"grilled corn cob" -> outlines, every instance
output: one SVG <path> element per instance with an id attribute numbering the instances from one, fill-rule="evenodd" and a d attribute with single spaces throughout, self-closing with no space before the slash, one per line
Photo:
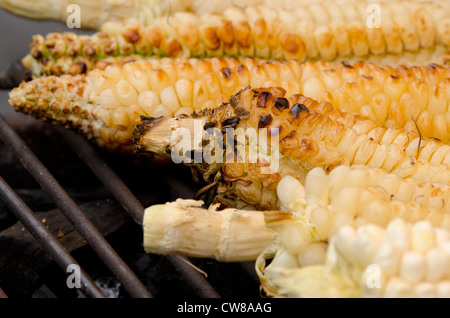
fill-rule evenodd
<path id="1" fill-rule="evenodd" d="M 329 244 L 325 264 L 308 266 L 301 268 L 291 264 L 278 262 L 266 268 L 267 281 L 266 290 L 273 295 L 284 297 L 328 297 L 413 298 L 427 298 L 450 297 L 450 286 L 449 257 L 450 236 L 448 231 L 435 227 L 426 221 L 407 223 L 400 219 L 394 219 L 385 228 L 372 224 L 366 224 L 357 229 L 347 226 L 343 226 Z"/>
<path id="2" fill-rule="evenodd" d="M 136 19 L 128 19 L 123 22 L 109 22 L 102 25 L 101 30 L 92 36 L 83 35 L 79 36 L 73 33 L 51 33 L 46 36 L 38 35 L 34 36 L 29 55 L 24 58 L 24 65 L 33 70 L 34 75 L 57 74 L 73 69 L 72 64 L 83 60 L 88 70 L 104 59 L 111 57 L 123 57 L 131 55 L 181 57 L 243 56 L 279 60 L 297 59 L 301 61 L 314 60 L 369 60 L 379 63 L 404 63 L 421 64 L 434 62 L 445 63 L 447 50 L 450 45 L 450 5 L 446 3 L 412 2 L 380 3 L 376 5 L 379 11 L 379 26 L 373 26 L 369 23 L 368 2 L 356 2 L 343 6 L 328 2 L 322 5 L 310 4 L 287 11 L 269 7 L 229 8 L 220 13 L 209 13 L 198 15 L 188 12 L 176 12 L 170 18 L 164 17 L 158 18 L 145 26 Z"/>
<path id="3" fill-rule="evenodd" d="M 322 167 L 329 171 L 340 165 L 365 165 L 394 173 L 403 178 L 408 177 L 417 180 L 450 183 L 450 169 L 448 165 L 450 147 L 434 139 L 424 139 L 411 132 L 381 128 L 371 120 L 341 112 L 339 116 L 335 116 L 332 105 L 326 102 L 321 103 L 298 94 L 285 97 L 286 90 L 278 88 L 253 89 L 249 87 L 230 97 L 230 101 L 214 109 L 205 109 L 194 113 L 190 116 L 146 118 L 135 128 L 134 141 L 136 152 L 152 152 L 192 166 L 207 183 L 217 185 L 216 201 L 228 205 L 240 207 L 244 204 L 253 205 L 261 209 L 275 209 L 280 207 L 274 190 L 283 176 L 293 174 L 304 183 L 307 172 L 316 167 Z M 254 142 L 263 135 L 268 139 Z M 234 136 L 227 129 L 234 131 Z"/>
<path id="4" fill-rule="evenodd" d="M 287 90 L 288 95 L 299 93 L 320 100 L 328 101 L 342 110 L 352 113 L 357 112 L 376 121 L 377 125 L 395 129 L 403 127 L 409 131 L 420 132 L 422 137 L 436 137 L 447 143 L 450 135 L 447 108 L 450 101 L 447 94 L 450 75 L 450 69 L 441 66 L 405 67 L 380 67 L 370 63 L 357 63 L 352 65 L 345 63 L 314 62 L 302 63 L 297 61 L 281 62 L 270 62 L 249 58 L 238 59 L 232 58 L 188 59 L 150 58 L 144 61 L 109 66 L 104 70 L 97 69 L 85 75 L 38 78 L 22 84 L 10 93 L 10 102 L 16 110 L 71 127 L 77 127 L 81 132 L 95 140 L 99 146 L 130 153 L 132 130 L 140 115 L 157 117 L 190 114 L 194 110 L 215 107 L 239 90 L 249 85 L 255 87 L 280 86 Z"/>
<path id="5" fill-rule="evenodd" d="M 409 286 L 409 297 L 423 297 L 425 292 L 432 292 L 434 296 L 450 296 L 442 287 L 448 286 L 448 258 L 434 248 L 438 232 L 446 242 L 449 238 L 450 222 L 447 204 L 450 188 L 448 184 L 421 183 L 365 166 L 351 167 L 339 166 L 327 175 L 323 169 L 315 168 L 308 174 L 305 187 L 294 178 L 287 176 L 280 183 L 277 190 L 285 210 L 293 212 L 291 216 L 285 213 L 279 215 L 273 214 L 266 221 L 267 226 L 276 230 L 280 237 L 279 241 L 268 246 L 257 259 L 256 268 L 264 289 L 270 296 L 297 297 L 400 297 L 405 291 L 402 287 Z M 429 270 L 426 275 L 417 270 L 426 258 Z M 423 254 L 424 258 L 411 258 L 410 250 Z M 316 246 L 321 243 L 329 244 L 327 251 Z M 271 264 L 266 267 L 266 260 L 272 258 Z M 414 224 L 412 233 L 406 229 Z M 444 253 L 449 251 L 444 246 Z"/>
<path id="6" fill-rule="evenodd" d="M 281 1 L 267 0 L 242 0 L 238 2 L 231 0 L 133 0 L 112 1 L 100 0 L 95 2 L 84 0 L 61 1 L 49 0 L 0 0 L 0 7 L 14 14 L 28 18 L 42 20 L 48 20 L 48 19 L 66 22 L 73 10 L 68 6 L 72 4 L 78 5 L 82 14 L 81 28 L 97 29 L 107 21 L 119 21 L 125 18 L 133 17 L 137 19 L 142 23 L 146 24 L 158 17 L 164 16 L 183 11 L 190 12 L 201 15 L 207 13 L 219 13 L 230 7 L 263 6 L 270 8 L 282 8 L 286 10 L 297 9 L 306 5 L 322 5 L 330 3 L 330 0 L 305 0 L 297 1 L 285 0 Z M 358 2 L 354 0 L 340 0 L 338 4 L 345 5 L 351 5 Z M 402 2 L 405 0 L 380 0 L 376 3 L 393 2 Z M 360 3 L 364 1 L 370 6 L 371 0 L 359 0 Z M 426 0 L 429 2 L 438 2 L 438 0 Z"/>
<path id="7" fill-rule="evenodd" d="M 158 17 L 181 11 L 187 11 L 199 14 L 210 12 L 221 12 L 226 8 L 233 5 L 233 1 L 229 0 L 212 1 L 196 0 L 163 0 L 142 0 L 102 1 L 74 0 L 70 1 L 52 0 L 0 0 L 0 7 L 12 13 L 28 18 L 40 20 L 54 20 L 66 23 L 75 10 L 68 6 L 75 4 L 80 8 L 81 22 L 80 27 L 86 29 L 99 29 L 106 21 L 120 21 L 125 18 L 133 17 L 144 23 L 148 23 Z M 264 2 L 258 0 L 244 0 L 243 5 L 252 5 Z"/>
<path id="8" fill-rule="evenodd" d="M 436 296 L 449 296 L 443 287 L 448 285 L 448 258 L 442 252 L 448 253 L 450 222 L 450 211 L 447 203 L 450 198 L 450 188 L 449 184 L 425 183 L 403 178 L 380 169 L 363 166 L 339 166 L 327 175 L 323 169 L 317 167 L 308 173 L 305 187 L 293 176 L 285 176 L 276 188 L 284 211 L 243 211 L 228 209 L 224 214 L 242 217 L 240 221 L 245 223 L 245 228 L 224 226 L 222 212 L 212 207 L 208 210 L 200 208 L 202 201 L 181 201 L 150 207 L 145 211 L 144 226 L 144 246 L 149 253 L 166 254 L 179 254 L 195 257 L 209 257 L 224 261 L 252 260 L 257 256 L 256 268 L 264 289 L 269 296 L 296 297 L 396 297 L 396 287 L 406 286 L 413 281 L 415 294 L 409 295 L 422 297 L 424 292 L 434 292 Z M 363 270 L 378 269 L 380 286 L 362 285 L 367 282 L 373 283 Z M 424 254 L 424 258 L 412 258 L 408 250 Z M 338 264 L 332 254 L 336 247 L 339 254 Z M 423 259 L 428 263 L 426 276 L 423 271 Z M 330 266 L 330 261 L 335 262 L 331 271 L 324 267 Z M 266 268 L 266 259 L 272 260 Z M 412 231 L 404 230 L 413 225 Z M 210 226 L 203 226 L 206 221 Z M 224 256 L 225 249 L 229 252 Z"/>
<path id="9" fill-rule="evenodd" d="M 104 70 L 95 70 L 86 75 L 68 76 L 70 75 L 44 77 L 25 82 L 10 92 L 10 103 L 16 110 L 44 120 L 60 124 L 80 132 L 89 138 L 94 140 L 98 146 L 105 147 L 112 152 L 132 153 L 132 130 L 140 120 L 140 116 L 171 116 L 186 113 L 192 113 L 194 109 L 217 106 L 224 97 L 228 98 L 234 91 L 235 87 L 249 85 L 249 68 L 259 63 L 256 59 L 248 59 L 241 61 L 234 58 L 202 60 L 170 59 L 151 58 L 144 61 L 110 66 Z"/>

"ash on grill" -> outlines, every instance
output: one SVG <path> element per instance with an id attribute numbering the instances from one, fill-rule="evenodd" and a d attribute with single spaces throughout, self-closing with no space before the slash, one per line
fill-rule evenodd
<path id="1" fill-rule="evenodd" d="M 170 257 L 146 254 L 142 247 L 142 230 L 122 206 L 64 140 L 56 127 L 20 114 L 8 117 L 8 123 L 27 144 L 110 244 L 117 253 L 143 283 L 154 297 L 173 297 L 194 298 L 201 297 L 202 291 L 192 286 Z M 7 208 L 0 201 L 0 287 L 8 297 L 85 297 L 78 290 L 68 288 L 66 282 L 68 274 L 62 271 L 44 249 Z M 107 297 L 116 298 L 130 297 L 119 281 L 77 231 L 42 188 L 4 144 L 0 140 L 0 175 L 40 219 L 45 226 L 72 255 L 100 288 Z M 199 185 L 194 184 L 189 171 L 173 164 L 165 164 L 156 168 L 142 159 L 115 156 L 97 149 L 98 154 L 117 174 L 144 206 L 171 201 L 179 197 L 192 198 Z M 206 279 L 221 297 L 249 297 L 260 298 L 259 285 L 253 270 L 253 263 L 239 263 L 227 264 L 205 259 L 191 259 L 192 264 L 207 275 Z"/>

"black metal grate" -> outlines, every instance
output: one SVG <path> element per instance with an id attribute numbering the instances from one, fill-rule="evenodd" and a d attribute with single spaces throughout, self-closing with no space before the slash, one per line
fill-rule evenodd
<path id="1" fill-rule="evenodd" d="M 86 217 L 81 209 L 64 189 L 56 180 L 46 167 L 8 123 L 4 117 L 0 116 L 0 138 L 4 143 L 19 160 L 28 172 L 55 203 L 85 240 L 95 253 L 114 275 L 131 297 L 138 298 L 153 298 L 152 294 L 148 289 L 116 252 L 101 233 Z M 102 158 L 94 147 L 82 136 L 61 128 L 56 128 L 62 138 L 76 153 L 127 212 L 137 225 L 141 225 L 144 212 L 144 206 L 124 182 Z M 76 260 L 69 253 L 37 218 L 35 214 L 13 190 L 4 179 L 0 177 L 0 199 L 42 246 L 65 273 L 69 264 L 77 264 Z M 166 256 L 166 258 L 183 280 L 198 297 L 209 298 L 220 298 L 219 294 L 206 278 L 188 262 L 187 258 L 179 256 Z M 105 297 L 105 295 L 83 269 L 81 291 L 87 297 Z M 256 286 L 258 282 L 251 262 L 239 264 L 242 270 Z M 0 297 L 6 296 L 0 289 Z"/>

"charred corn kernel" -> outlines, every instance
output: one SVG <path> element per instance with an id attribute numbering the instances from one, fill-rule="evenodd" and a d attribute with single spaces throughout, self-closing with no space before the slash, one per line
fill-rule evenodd
<path id="1" fill-rule="evenodd" d="M 191 12 L 173 12 L 168 19 L 165 15 L 153 19 L 141 21 L 132 14 L 120 22 L 105 23 L 98 32 L 90 36 L 67 33 L 54 33 L 34 36 L 29 55 L 24 60 L 25 65 L 33 70 L 36 75 L 62 74 L 71 69 L 71 65 L 81 57 L 86 59 L 82 72 L 107 63 L 114 63 L 118 57 L 131 57 L 136 59 L 155 54 L 159 56 L 180 57 L 247 56 L 266 59 L 328 60 L 345 59 L 359 60 L 364 59 L 391 64 L 445 62 L 445 52 L 449 47 L 448 22 L 450 8 L 447 3 L 425 2 L 404 1 L 395 5 L 395 9 L 390 8 L 390 4 L 384 1 L 377 4 L 382 13 L 377 27 L 370 26 L 367 10 L 370 3 L 351 0 L 351 5 L 336 6 L 330 1 L 317 4 L 299 2 L 292 11 L 292 1 L 289 1 L 289 9 L 283 9 L 274 1 L 264 1 L 264 5 L 223 7 L 219 12 L 198 14 Z M 145 17 L 146 13 L 140 13 L 138 17 Z M 402 12 L 401 16 L 390 12 Z"/>

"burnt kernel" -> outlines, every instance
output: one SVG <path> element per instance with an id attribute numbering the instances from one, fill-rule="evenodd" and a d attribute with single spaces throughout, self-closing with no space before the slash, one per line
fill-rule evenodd
<path id="1" fill-rule="evenodd" d="M 400 76 L 396 74 L 393 74 L 389 76 L 394 79 L 399 79 L 400 77 Z"/>
<path id="2" fill-rule="evenodd" d="M 206 123 L 203 128 L 205 130 L 207 130 L 211 128 L 214 128 L 216 124 L 215 122 L 208 122 L 210 123 Z"/>
<path id="3" fill-rule="evenodd" d="M 267 91 L 263 91 L 258 94 L 257 105 L 257 107 L 265 108 L 266 107 L 266 103 L 269 98 L 270 98 L 271 94 L 271 93 Z"/>
<path id="4" fill-rule="evenodd" d="M 220 69 L 221 73 L 223 74 L 226 79 L 230 78 L 232 74 L 231 69 L 228 67 L 224 67 Z"/>
<path id="5" fill-rule="evenodd" d="M 300 104 L 296 103 L 297 104 L 294 104 L 290 110 L 290 112 L 293 116 L 294 118 L 298 118 L 300 113 L 300 112 L 305 111 L 309 111 L 309 110 L 304 104 Z"/>
<path id="6" fill-rule="evenodd" d="M 258 128 L 265 128 L 270 125 L 273 121 L 273 117 L 269 114 L 267 115 L 261 115 L 258 124 Z"/>
<path id="7" fill-rule="evenodd" d="M 236 117 L 238 116 L 234 116 L 226 119 L 221 123 L 224 129 L 225 128 L 235 128 L 239 123 L 241 119 L 242 118 Z"/>
<path id="8" fill-rule="evenodd" d="M 85 63 L 80 61 L 79 61 L 72 64 L 69 69 L 69 73 L 72 75 L 85 74 L 87 71 L 87 67 Z"/>
<path id="9" fill-rule="evenodd" d="M 243 73 L 244 69 L 244 66 L 241 64 L 239 64 L 239 65 L 235 67 L 235 71 L 239 74 Z"/>
<path id="10" fill-rule="evenodd" d="M 350 63 L 346 61 L 342 61 L 342 65 L 347 68 L 353 68 L 353 67 Z"/>
<path id="11" fill-rule="evenodd" d="M 290 139 L 294 138 L 294 131 L 292 131 L 282 139 L 282 141 L 286 140 L 286 141 Z"/>
<path id="12" fill-rule="evenodd" d="M 133 29 L 129 29 L 131 30 L 125 30 L 125 33 L 124 31 L 123 36 L 127 42 L 132 43 L 137 43 L 140 39 L 141 37 L 138 31 L 139 30 Z"/>
<path id="13" fill-rule="evenodd" d="M 276 98 L 275 101 L 274 107 L 276 107 L 279 111 L 283 111 L 284 109 L 288 109 L 289 107 L 289 102 L 286 98 L 282 97 L 278 97 L 280 98 Z"/>
<path id="14" fill-rule="evenodd" d="M 32 79 L 32 74 L 30 70 L 27 70 L 23 72 L 23 80 L 24 82 L 28 82 L 32 80 L 33 78 Z"/>
<path id="15" fill-rule="evenodd" d="M 32 57 L 36 59 L 40 59 L 44 56 L 43 55 L 42 51 L 38 50 L 33 50 L 31 53 Z"/>

